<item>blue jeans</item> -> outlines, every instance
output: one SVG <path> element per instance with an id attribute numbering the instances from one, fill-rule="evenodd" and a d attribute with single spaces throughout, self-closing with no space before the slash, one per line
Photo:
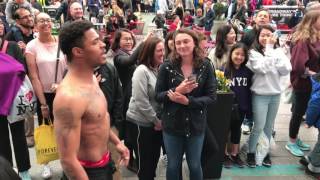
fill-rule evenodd
<path id="1" fill-rule="evenodd" d="M 250 135 L 249 140 L 249 153 L 255 153 L 258 140 L 261 133 L 264 132 L 269 139 L 270 140 L 272 133 L 274 122 L 278 111 L 280 100 L 280 95 L 261 95 L 253 94 L 252 97 L 252 102 L 253 120 L 254 122 L 253 129 Z"/>
<path id="2" fill-rule="evenodd" d="M 186 153 L 186 158 L 187 162 L 190 172 L 190 180 L 202 180 L 203 178 L 202 170 L 201 165 L 201 155 L 203 144 L 204 138 L 204 134 L 201 135 L 188 137 L 171 135 L 163 131 L 164 144 L 166 149 L 168 161 L 167 169 L 166 174 L 166 180 L 177 180 L 181 179 L 180 174 L 182 163 L 183 154 Z"/>

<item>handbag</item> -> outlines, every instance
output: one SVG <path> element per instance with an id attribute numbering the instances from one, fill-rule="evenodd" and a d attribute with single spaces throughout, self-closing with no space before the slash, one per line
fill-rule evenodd
<path id="1" fill-rule="evenodd" d="M 242 32 L 244 29 L 243 27 L 245 26 L 245 23 L 241 22 L 240 20 L 236 18 L 241 11 L 242 10 L 238 10 L 238 11 L 233 17 L 230 21 L 230 22 L 233 26 L 237 28 L 238 31 Z"/>
<path id="2" fill-rule="evenodd" d="M 238 19 L 233 18 L 232 20 L 231 18 L 230 24 L 231 22 L 232 26 L 236 27 L 238 31 L 242 32 L 244 30 L 243 26 L 245 26 L 245 24 Z"/>
<path id="3" fill-rule="evenodd" d="M 52 122 L 50 118 L 49 119 L 49 123 L 47 126 L 44 122 L 44 119 L 42 119 L 42 123 L 39 127 L 35 128 L 34 136 L 35 142 L 35 147 L 37 162 L 39 164 L 46 164 L 51 161 L 59 159 L 58 151 L 57 146 L 54 130 L 54 127 Z"/>
<path id="4" fill-rule="evenodd" d="M 0 76 L 3 84 L 7 85 L 1 87 L 0 94 L 3 96 L 0 98 L 1 104 L 1 114 L 7 116 L 8 122 L 13 123 L 23 120 L 31 116 L 35 113 L 36 105 L 36 99 L 34 91 L 30 80 L 27 75 L 25 75 L 24 69 L 22 65 L 18 63 L 16 59 L 6 54 L 7 49 L 8 45 L 8 41 L 4 41 L 1 51 L 0 55 L 1 63 Z"/>
<path id="5" fill-rule="evenodd" d="M 34 90 L 33 89 L 31 82 L 28 76 L 26 75 L 25 74 L 24 80 L 19 89 L 15 97 L 8 116 L 7 115 L 8 122 L 12 124 L 13 123 L 26 119 L 33 116 L 35 114 L 36 108 L 36 104 L 37 102 Z"/>

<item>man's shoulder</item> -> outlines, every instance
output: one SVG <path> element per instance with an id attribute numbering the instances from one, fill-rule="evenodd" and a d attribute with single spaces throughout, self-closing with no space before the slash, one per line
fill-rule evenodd
<path id="1" fill-rule="evenodd" d="M 11 30 L 7 33 L 6 34 L 4 38 L 6 40 L 11 41 L 15 41 L 13 31 Z"/>
<path id="2" fill-rule="evenodd" d="M 55 99 L 57 102 L 61 102 L 60 101 L 65 104 L 70 104 L 77 103 L 84 99 L 84 98 L 86 95 L 87 90 L 84 90 L 84 88 L 78 87 L 76 85 L 67 83 L 68 82 L 63 82 L 58 86 L 60 87 L 56 90 L 56 94 Z"/>
<path id="3" fill-rule="evenodd" d="M 65 108 L 69 108 L 71 112 L 76 112 L 81 115 L 84 113 L 87 106 L 87 99 L 89 94 L 85 92 L 79 88 L 74 86 L 69 86 L 66 84 L 61 84 L 57 90 L 56 91 L 56 95 L 54 101 L 54 109 L 56 110 Z"/>

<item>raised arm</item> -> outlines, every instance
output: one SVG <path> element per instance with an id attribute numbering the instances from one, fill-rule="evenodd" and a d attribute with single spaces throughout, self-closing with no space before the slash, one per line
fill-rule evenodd
<path id="1" fill-rule="evenodd" d="M 123 55 L 118 55 L 114 62 L 115 65 L 118 66 L 127 66 L 131 65 L 136 64 L 138 57 L 139 54 L 143 47 L 143 44 L 145 43 L 141 43 L 134 51 L 131 56 Z"/>
<path id="2" fill-rule="evenodd" d="M 88 180 L 88 177 L 80 163 L 77 158 L 77 153 L 79 149 L 80 143 L 81 122 L 81 118 L 84 112 L 85 108 L 85 103 L 81 102 L 83 100 L 79 100 L 79 98 L 75 98 L 61 92 L 56 95 L 53 106 L 54 122 L 55 131 L 59 152 L 60 160 L 63 170 L 67 176 L 71 180 Z"/>

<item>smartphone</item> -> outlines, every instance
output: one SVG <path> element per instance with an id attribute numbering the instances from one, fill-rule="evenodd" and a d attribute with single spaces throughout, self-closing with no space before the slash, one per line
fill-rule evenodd
<path id="1" fill-rule="evenodd" d="M 196 82 L 196 78 L 197 78 L 196 74 L 193 74 L 188 77 L 188 81 L 192 81 Z"/>
<path id="2" fill-rule="evenodd" d="M 273 32 L 273 36 L 277 38 L 277 39 L 281 37 L 281 32 L 277 30 Z"/>

